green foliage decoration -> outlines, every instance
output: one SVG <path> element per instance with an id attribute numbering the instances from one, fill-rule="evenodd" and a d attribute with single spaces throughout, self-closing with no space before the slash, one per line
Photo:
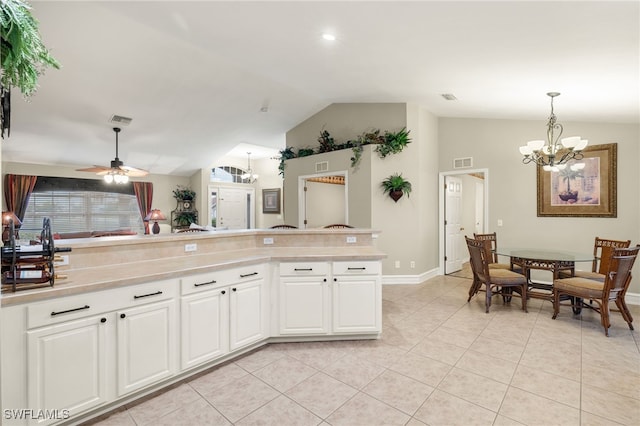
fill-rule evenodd
<path id="1" fill-rule="evenodd" d="M 289 159 L 296 158 L 296 155 L 292 147 L 285 147 L 285 148 L 279 151 L 280 154 L 279 173 L 284 179 L 285 161 Z"/>
<path id="2" fill-rule="evenodd" d="M 389 193 L 396 191 L 401 191 L 409 197 L 412 187 L 411 183 L 407 180 L 403 178 L 401 173 L 395 173 L 382 181 L 381 185 L 385 194 Z"/>
<path id="3" fill-rule="evenodd" d="M 173 196 L 178 200 L 191 200 L 195 199 L 196 195 L 195 191 L 188 187 L 187 186 L 177 185 L 176 189 L 173 190 Z"/>
<path id="4" fill-rule="evenodd" d="M 381 159 L 391 154 L 396 154 L 402 151 L 411 141 L 409 137 L 409 131 L 403 128 L 399 131 L 394 133 L 385 131 L 385 135 L 380 137 L 381 141 L 379 145 L 375 149 Z"/>
<path id="5" fill-rule="evenodd" d="M 60 64 L 50 53 L 43 43 L 38 30 L 38 21 L 31 15 L 31 6 L 22 0 L 2 0 L 0 10 L 1 41 L 0 52 L 2 71 L 0 82 L 5 91 L 17 86 L 25 97 L 31 96 L 36 90 L 38 86 L 38 79 L 47 67 L 60 68 Z"/>

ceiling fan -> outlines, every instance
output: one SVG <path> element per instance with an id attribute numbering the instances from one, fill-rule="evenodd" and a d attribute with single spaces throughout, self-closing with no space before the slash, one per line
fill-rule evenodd
<path id="1" fill-rule="evenodd" d="M 108 183 L 124 184 L 128 182 L 130 177 L 141 177 L 146 176 L 149 172 L 145 170 L 136 168 L 129 166 L 125 166 L 122 161 L 118 157 L 118 135 L 121 129 L 117 127 L 113 127 L 116 137 L 116 154 L 115 159 L 111 161 L 110 167 L 100 166 L 95 165 L 92 167 L 80 169 L 75 169 L 78 171 L 97 173 L 96 174 L 104 177 L 102 178 Z"/>

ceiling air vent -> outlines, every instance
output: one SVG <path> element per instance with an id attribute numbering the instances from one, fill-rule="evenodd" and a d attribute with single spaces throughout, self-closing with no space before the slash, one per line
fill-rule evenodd
<path id="1" fill-rule="evenodd" d="M 457 158 L 453 160 L 453 168 L 455 169 L 468 168 L 473 167 L 473 158 L 471 157 L 466 157 L 464 158 Z"/>
<path id="2" fill-rule="evenodd" d="M 321 162 L 315 163 L 315 171 L 316 173 L 329 171 L 327 170 L 329 169 L 328 165 L 328 161 L 325 161 Z"/>
<path id="3" fill-rule="evenodd" d="M 132 118 L 116 115 L 114 115 L 110 118 L 109 122 L 113 124 L 117 124 L 121 126 L 126 126 L 130 124 L 132 120 Z"/>

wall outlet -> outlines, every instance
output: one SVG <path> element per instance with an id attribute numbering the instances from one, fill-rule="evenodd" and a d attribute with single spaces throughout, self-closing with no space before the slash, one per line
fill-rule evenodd
<path id="1" fill-rule="evenodd" d="M 346 238 L 346 242 L 349 243 L 356 243 L 357 240 L 356 236 L 347 236 Z"/>
<path id="2" fill-rule="evenodd" d="M 503 225 L 503 221 L 502 219 L 498 219 L 497 221 L 497 225 L 498 227 L 502 227 Z"/>
<path id="3" fill-rule="evenodd" d="M 395 262 L 395 268 L 400 268 L 400 262 L 401 261 L 397 260 Z"/>
<path id="4" fill-rule="evenodd" d="M 416 265 L 415 263 L 416 262 L 412 260 L 411 262 L 410 260 L 410 268 L 414 269 Z"/>
<path id="5" fill-rule="evenodd" d="M 185 252 L 193 252 L 197 251 L 197 244 L 195 243 L 191 243 L 193 244 L 185 244 L 184 248 Z"/>
<path id="6" fill-rule="evenodd" d="M 268 237 L 263 239 L 263 244 L 268 245 L 274 244 L 274 239 L 272 237 Z"/>

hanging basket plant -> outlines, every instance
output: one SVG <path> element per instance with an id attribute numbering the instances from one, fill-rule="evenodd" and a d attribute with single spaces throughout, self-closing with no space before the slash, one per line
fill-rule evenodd
<path id="1" fill-rule="evenodd" d="M 382 181 L 381 185 L 385 194 L 388 194 L 396 203 L 405 193 L 408 197 L 412 189 L 412 186 L 410 182 L 403 178 L 401 174 L 397 173 L 391 175 L 386 179 Z"/>
<path id="2" fill-rule="evenodd" d="M 0 81 L 0 129 L 2 138 L 4 138 L 4 132 L 10 133 L 10 90 L 14 87 L 18 88 L 27 99 L 37 90 L 39 78 L 47 67 L 60 68 L 60 64 L 52 56 L 41 40 L 38 28 L 38 21 L 31 15 L 31 6 L 20 0 L 2 0 L 0 7 L 0 34 L 1 38 L 0 51 L 2 74 Z"/>

